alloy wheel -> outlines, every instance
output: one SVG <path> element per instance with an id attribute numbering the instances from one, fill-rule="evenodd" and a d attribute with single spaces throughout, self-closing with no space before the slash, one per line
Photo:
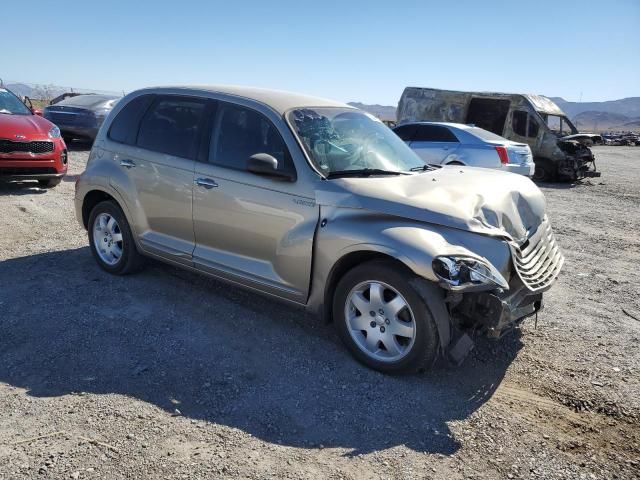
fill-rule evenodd
<path id="1" fill-rule="evenodd" d="M 348 295 L 345 304 L 345 317 L 348 331 L 358 347 L 368 356 L 375 360 L 385 362 L 395 362 L 406 356 L 411 350 L 415 341 L 416 333 L 416 324 L 414 315 L 407 301 L 398 291 L 389 285 L 378 281 L 365 281 L 355 286 Z"/>
<path id="2" fill-rule="evenodd" d="M 117 264 L 122 257 L 123 253 L 123 237 L 119 226 L 115 218 L 108 213 L 101 213 L 94 219 L 93 230 L 93 239 L 95 250 L 102 261 L 109 266 L 113 266 Z"/>

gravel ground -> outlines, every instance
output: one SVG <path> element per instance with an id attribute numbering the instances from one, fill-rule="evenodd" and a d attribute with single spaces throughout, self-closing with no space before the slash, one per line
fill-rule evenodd
<path id="1" fill-rule="evenodd" d="M 73 182 L 85 165 L 87 152 L 77 147 L 70 156 L 71 173 L 59 187 L 49 191 L 27 186 L 0 186 L 0 478 L 110 478 L 358 478 L 498 478 L 585 479 L 636 478 L 640 475 L 640 284 L 637 275 L 640 258 L 640 147 L 600 147 L 595 149 L 603 176 L 577 185 L 545 185 L 549 214 L 568 261 L 558 282 L 548 294 L 536 328 L 533 320 L 497 343 L 482 341 L 461 368 L 442 364 L 426 375 L 388 377 L 366 369 L 352 360 L 330 327 L 300 311 L 238 289 L 158 263 L 150 263 L 142 273 L 121 279 L 102 272 L 91 258 L 85 233 L 76 223 L 73 213 Z"/>

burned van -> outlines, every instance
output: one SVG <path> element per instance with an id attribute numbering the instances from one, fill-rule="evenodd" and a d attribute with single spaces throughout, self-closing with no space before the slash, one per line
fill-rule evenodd
<path id="1" fill-rule="evenodd" d="M 592 151 L 581 140 L 570 137 L 579 133 L 563 111 L 550 99 L 541 95 L 451 91 L 428 88 L 406 87 L 398 104 L 397 115 L 398 124 L 419 121 L 436 121 L 472 124 L 514 141 L 526 143 L 530 146 L 534 156 L 535 168 L 534 180 L 542 181 L 565 180 L 575 180 L 587 177 L 597 177 L 601 174 L 596 171 L 595 158 Z"/>

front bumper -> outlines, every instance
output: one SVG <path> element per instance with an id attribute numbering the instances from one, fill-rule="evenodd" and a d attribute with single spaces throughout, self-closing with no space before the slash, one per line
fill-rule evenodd
<path id="1" fill-rule="evenodd" d="M 466 293 L 452 311 L 458 324 L 466 330 L 470 329 L 482 333 L 491 338 L 498 338 L 519 324 L 525 319 L 535 314 L 543 309 L 543 294 L 539 292 L 532 292 L 524 286 L 516 291 L 503 293 L 488 292 Z"/>
<path id="2" fill-rule="evenodd" d="M 62 138 L 57 138 L 53 140 L 54 146 L 53 151 L 44 153 L 20 152 L 4 153 L 0 153 L 0 179 L 5 180 L 44 180 L 63 177 L 67 173 L 68 167 L 68 153 L 67 148 Z M 35 138 L 34 141 L 41 139 Z"/>
<path id="3" fill-rule="evenodd" d="M 40 172 L 34 173 L 12 174 L 3 174 L 0 168 L 0 181 L 13 181 L 36 180 L 46 180 L 58 178 L 63 178 L 66 173 L 52 173 Z"/>

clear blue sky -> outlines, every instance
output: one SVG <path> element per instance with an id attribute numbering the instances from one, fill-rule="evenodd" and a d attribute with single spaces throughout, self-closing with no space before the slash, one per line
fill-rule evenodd
<path id="1" fill-rule="evenodd" d="M 6 80 L 110 90 L 130 90 L 145 86 L 169 84 L 242 84 L 290 90 L 348 101 L 395 104 L 406 85 L 469 90 L 489 90 L 539 93 L 573 100 L 598 101 L 640 95 L 640 0 L 613 0 L 602 2 L 530 0 L 525 2 L 441 1 L 304 1 L 182 0 L 170 1 L 115 0 L 105 1 L 37 1 L 11 2 L 3 7 L 0 52 L 0 77 Z"/>

